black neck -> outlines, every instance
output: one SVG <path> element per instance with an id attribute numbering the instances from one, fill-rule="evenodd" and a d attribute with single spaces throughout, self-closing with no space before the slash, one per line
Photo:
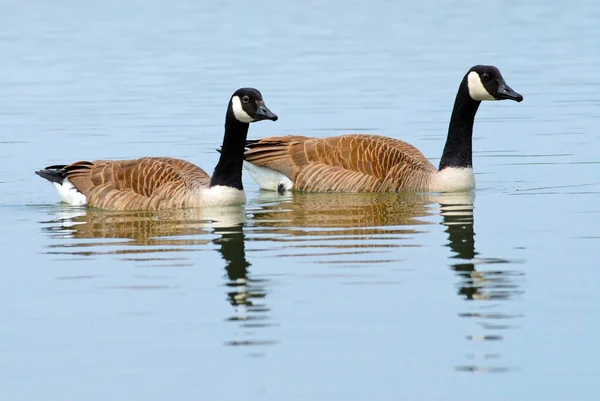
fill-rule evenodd
<path id="1" fill-rule="evenodd" d="M 242 178 L 242 167 L 246 140 L 249 127 L 249 123 L 243 123 L 237 120 L 234 116 L 230 106 L 227 112 L 225 126 L 225 133 L 220 158 L 218 163 L 214 170 L 210 183 L 210 187 L 218 185 L 232 187 L 243 191 Z"/>
<path id="2" fill-rule="evenodd" d="M 481 102 L 473 100 L 469 94 L 467 79 L 466 75 L 460 86 L 456 97 L 452 114 L 449 126 L 447 139 L 439 166 L 439 170 L 450 167 L 472 168 L 472 139 L 474 120 L 477 110 Z"/>

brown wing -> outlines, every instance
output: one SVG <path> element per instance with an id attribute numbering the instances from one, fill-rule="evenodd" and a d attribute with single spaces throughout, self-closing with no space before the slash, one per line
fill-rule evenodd
<path id="1" fill-rule="evenodd" d="M 245 157 L 248 162 L 262 167 L 266 167 L 284 174 L 294 182 L 294 189 L 319 192 L 326 191 L 361 192 L 396 192 L 404 190 L 426 190 L 430 176 L 437 170 L 418 149 L 405 142 L 391 138 L 374 135 L 354 134 L 325 138 L 315 138 L 296 136 L 271 137 L 248 143 Z"/>
<path id="2" fill-rule="evenodd" d="M 66 177 L 77 189 L 85 195 L 89 206 L 107 209 L 124 210 L 152 210 L 168 208 L 186 207 L 190 201 L 192 189 L 209 186 L 210 176 L 204 171 L 192 163 L 182 160 L 170 158 L 143 158 L 133 160 L 111 161 L 102 160 L 91 162 L 78 162 L 65 167 Z"/>

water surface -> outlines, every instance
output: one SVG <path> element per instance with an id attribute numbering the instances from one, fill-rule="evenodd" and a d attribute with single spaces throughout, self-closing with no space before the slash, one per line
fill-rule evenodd
<path id="1" fill-rule="evenodd" d="M 599 347 L 600 165 L 600 100 L 596 49 L 600 43 L 600 6 L 592 0 L 567 3 L 444 1 L 428 3 L 332 1 L 324 2 L 126 2 L 78 3 L 63 1 L 4 2 L 0 18 L 0 219 L 2 223 L 0 278 L 0 390 L 6 400 L 236 400 L 465 400 L 594 400 L 600 389 Z M 248 176 L 243 178 L 248 197 L 247 206 L 154 213 L 88 210 L 60 205 L 52 187 L 32 173 L 43 166 L 85 159 L 169 156 L 187 159 L 211 172 L 217 160 L 227 99 L 238 86 L 255 86 L 281 120 L 252 125 L 249 138 L 290 133 L 319 136 L 356 132 L 383 134 L 408 141 L 437 163 L 443 147 L 451 108 L 460 79 L 472 64 L 497 64 L 510 86 L 525 96 L 524 102 L 482 103 L 475 123 L 474 150 L 477 191 L 465 194 L 277 194 L 261 192 Z"/>

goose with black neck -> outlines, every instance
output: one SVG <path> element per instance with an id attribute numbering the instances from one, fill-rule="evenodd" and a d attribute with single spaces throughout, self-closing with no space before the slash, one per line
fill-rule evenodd
<path id="1" fill-rule="evenodd" d="M 222 153 L 212 176 L 194 164 L 184 160 L 164 157 L 146 157 L 137 159 L 112 161 L 113 160 L 81 161 L 68 165 L 53 165 L 35 173 L 51 182 L 59 194 L 63 202 L 73 205 L 85 205 L 104 209 L 119 210 L 156 210 L 220 206 L 245 203 L 246 199 L 242 184 L 242 166 L 244 149 L 250 123 L 263 120 L 277 121 L 278 117 L 267 108 L 260 92 L 253 88 L 241 88 L 232 95 L 227 108 Z"/>
<path id="2" fill-rule="evenodd" d="M 394 192 L 409 191 L 432 192 L 457 192 L 470 190 L 475 187 L 472 158 L 472 141 L 474 118 L 481 102 L 485 101 L 509 99 L 520 103 L 524 98 L 508 86 L 499 70 L 495 66 L 477 65 L 469 69 L 461 81 L 452 112 L 445 146 L 438 169 L 415 147 L 403 141 L 378 135 L 354 134 L 322 138 L 295 136 L 270 137 L 247 142 L 244 166 L 262 189 L 279 191 L 294 190 L 317 192 Z"/>
<path id="3" fill-rule="evenodd" d="M 437 177 L 437 186 L 441 188 L 448 187 L 466 187 L 463 189 L 471 189 L 475 187 L 472 157 L 472 139 L 475 116 L 482 101 L 510 99 L 521 103 L 523 97 L 510 88 L 506 83 L 499 70 L 493 66 L 478 65 L 471 68 L 461 82 L 455 101 L 449 125 L 447 138 L 440 162 Z"/>

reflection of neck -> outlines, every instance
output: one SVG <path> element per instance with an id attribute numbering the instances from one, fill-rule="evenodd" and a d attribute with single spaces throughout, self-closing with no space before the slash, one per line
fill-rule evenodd
<path id="1" fill-rule="evenodd" d="M 242 170 L 244 150 L 249 127 L 249 123 L 243 123 L 237 120 L 234 116 L 230 106 L 227 112 L 225 126 L 225 133 L 220 157 L 216 167 L 211 178 L 210 186 L 221 185 L 243 190 L 242 179 Z"/>
<path id="2" fill-rule="evenodd" d="M 460 260 L 460 262 L 452 264 L 452 268 L 464 277 L 465 282 L 461 286 L 459 293 L 465 295 L 468 299 L 472 299 L 478 290 L 472 283 L 471 273 L 476 270 L 473 260 L 477 254 L 475 250 L 474 234 L 474 226 L 473 203 L 467 203 L 459 204 L 455 203 L 453 204 L 441 204 L 441 212 L 443 219 L 443 224 L 447 227 L 446 232 L 448 233 L 449 243 L 448 245 L 454 254 L 451 258 Z"/>
<path id="3" fill-rule="evenodd" d="M 455 254 L 453 258 L 466 260 L 470 261 L 474 258 L 476 254 L 475 250 L 474 233 L 473 216 L 457 216 L 451 215 L 449 216 L 443 216 L 444 223 L 447 227 L 446 231 L 448 234 L 449 241 L 449 246 Z"/>
<path id="4" fill-rule="evenodd" d="M 215 233 L 223 232 L 222 233 L 221 237 L 214 241 L 220 245 L 219 251 L 224 259 L 227 263 L 226 268 L 227 273 L 230 280 L 234 281 L 247 278 L 247 268 L 252 265 L 246 260 L 245 253 L 245 237 L 241 226 L 222 228 L 215 228 Z"/>
<path id="5" fill-rule="evenodd" d="M 243 225 L 224 228 L 215 228 L 215 233 L 222 233 L 220 238 L 213 240 L 216 244 L 220 245 L 219 251 L 226 262 L 225 268 L 227 273 L 228 280 L 227 285 L 228 289 L 227 292 L 229 301 L 233 306 L 242 305 L 251 305 L 250 296 L 250 290 L 248 287 L 248 268 L 252 265 L 246 260 L 245 253 L 245 237 L 242 229 Z"/>
<path id="6" fill-rule="evenodd" d="M 481 102 L 473 100 L 469 94 L 467 79 L 466 75 L 458 89 L 449 125 L 447 139 L 439 166 L 439 170 L 449 167 L 468 168 L 472 168 L 472 139 L 474 120 L 476 113 Z"/>

